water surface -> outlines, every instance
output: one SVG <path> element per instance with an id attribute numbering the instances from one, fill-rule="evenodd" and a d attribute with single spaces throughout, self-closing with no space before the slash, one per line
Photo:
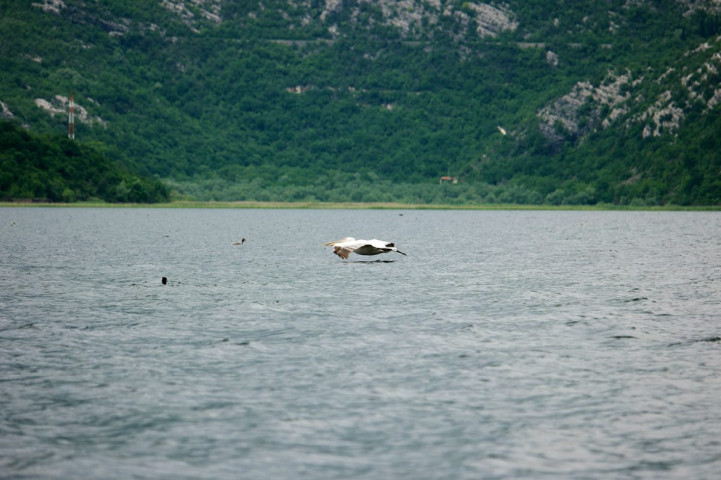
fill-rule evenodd
<path id="1" fill-rule="evenodd" d="M 714 212 L 660 212 L 110 209 L 5 208 L 0 212 L 0 477 L 6 478 L 404 479 L 557 478 L 715 478 L 721 470 L 721 214 Z M 342 260 L 321 244 L 348 236 L 392 240 L 407 256 L 395 254 Z"/>

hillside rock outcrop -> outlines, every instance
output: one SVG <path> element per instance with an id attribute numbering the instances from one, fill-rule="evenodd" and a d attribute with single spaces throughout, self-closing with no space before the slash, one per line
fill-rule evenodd
<path id="1" fill-rule="evenodd" d="M 630 97 L 627 86 L 638 82 L 632 82 L 631 75 L 628 71 L 620 75 L 609 74 L 600 85 L 596 86 L 587 81 L 578 83 L 573 87 L 572 91 L 542 108 L 538 113 L 539 121 L 539 127 L 544 136 L 554 144 L 558 144 L 567 139 L 575 139 L 597 128 L 607 128 L 619 118 L 629 112 L 629 107 L 625 104 Z"/>

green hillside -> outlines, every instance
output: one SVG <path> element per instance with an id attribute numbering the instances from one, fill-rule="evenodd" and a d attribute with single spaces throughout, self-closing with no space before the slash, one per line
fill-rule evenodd
<path id="1" fill-rule="evenodd" d="M 105 157 L 89 145 L 76 143 L 67 138 L 44 136 L 30 133 L 10 122 L 0 120 L 0 200 L 24 199 L 57 202 L 70 202 L 96 200 L 111 202 L 129 202 L 150 203 L 168 200 L 168 191 L 159 181 L 147 180 L 120 167 Z"/>
<path id="2" fill-rule="evenodd" d="M 201 200 L 244 200 L 391 201 L 427 203 L 632 204 L 721 204 L 721 19 L 716 1 L 566 1 L 514 0 L 490 3 L 433 0 L 319 1 L 111 1 L 49 0 L 0 2 L 0 101 L 4 116 L 36 133 L 62 135 L 66 128 L 65 108 L 71 91 L 82 110 L 76 115 L 77 144 L 91 145 L 116 164 L 160 181 L 181 195 Z M 457 183 L 439 181 L 442 176 L 457 177 Z"/>

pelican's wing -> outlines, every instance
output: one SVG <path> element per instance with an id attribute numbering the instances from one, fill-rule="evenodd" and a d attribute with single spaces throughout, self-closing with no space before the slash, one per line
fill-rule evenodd
<path id="1" fill-rule="evenodd" d="M 354 249 L 355 253 L 363 255 L 375 255 L 389 252 L 394 250 L 393 244 L 381 240 L 373 239 L 371 240 L 359 240 L 355 242 Z"/>
<path id="2" fill-rule="evenodd" d="M 370 243 L 365 243 L 361 245 L 354 249 L 355 253 L 362 255 L 374 255 L 378 254 L 383 253 L 391 249 L 378 248 L 380 247 L 374 245 Z"/>
<path id="3" fill-rule="evenodd" d="M 355 241 L 356 240 L 352 237 L 347 237 L 340 240 L 324 243 L 323 246 L 335 246 L 342 243 L 346 243 Z"/>
<path id="4" fill-rule="evenodd" d="M 389 252 L 394 251 L 403 255 L 407 255 L 406 254 L 398 250 L 393 242 L 388 242 L 381 240 L 373 239 L 367 242 L 367 246 L 369 249 L 372 248 L 376 250 L 375 254 L 380 253 L 385 253 Z"/>
<path id="5" fill-rule="evenodd" d="M 369 246 L 385 252 L 394 251 L 395 247 L 394 243 L 376 239 L 373 239 L 366 242 Z"/>

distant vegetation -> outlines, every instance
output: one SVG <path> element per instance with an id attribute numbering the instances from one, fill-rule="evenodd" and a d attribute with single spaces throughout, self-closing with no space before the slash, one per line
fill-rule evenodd
<path id="1" fill-rule="evenodd" d="M 67 138 L 42 136 L 30 133 L 10 122 L 0 120 L 0 200 L 24 199 L 54 202 L 71 202 L 92 200 L 110 202 L 131 202 L 150 203 L 168 200 L 168 190 L 160 182 L 144 179 L 119 167 L 89 146 L 79 144 Z"/>
<path id="2" fill-rule="evenodd" d="M 4 123 L 0 188 L 3 197 L 40 197 L 59 202 L 96 198 L 112 201 L 159 201 L 172 189 L 175 198 L 210 200 L 401 202 L 463 204 L 476 203 L 666 205 L 721 205 L 721 106 L 702 108 L 681 87 L 679 78 L 701 68 L 714 51 L 721 51 L 719 15 L 699 9 L 689 14 L 685 2 L 661 0 L 635 2 L 583 0 L 573 5 L 539 0 L 508 0 L 519 28 L 482 38 L 475 33 L 474 12 L 468 2 L 446 1 L 460 13 L 416 26 L 405 33 L 385 22 L 380 2 L 342 2 L 343 8 L 324 13 L 326 2 L 310 1 L 303 9 L 284 1 L 221 2 L 221 24 L 205 18 L 194 2 L 183 2 L 193 15 L 182 18 L 156 2 L 133 0 L 94 2 L 66 0 L 57 13 L 43 10 L 28 0 L 0 4 L 0 99 L 18 122 L 43 135 L 38 137 Z M 638 80 L 620 93 L 628 98 L 617 106 L 623 116 L 608 128 L 600 128 L 612 108 L 588 100 L 578 111 L 579 130 L 570 132 L 559 122 L 552 138 L 540 131 L 538 112 L 583 82 L 601 86 L 611 71 Z M 684 114 L 679 128 L 644 138 L 639 118 L 668 90 Z M 89 116 L 77 122 L 77 142 L 62 139 L 66 116 L 41 110 L 34 99 L 52 100 L 71 91 Z M 700 97 L 713 98 L 721 77 L 709 69 Z M 460 183 L 438 183 L 443 175 L 457 176 Z M 708 42 L 711 54 L 689 54 Z"/>

